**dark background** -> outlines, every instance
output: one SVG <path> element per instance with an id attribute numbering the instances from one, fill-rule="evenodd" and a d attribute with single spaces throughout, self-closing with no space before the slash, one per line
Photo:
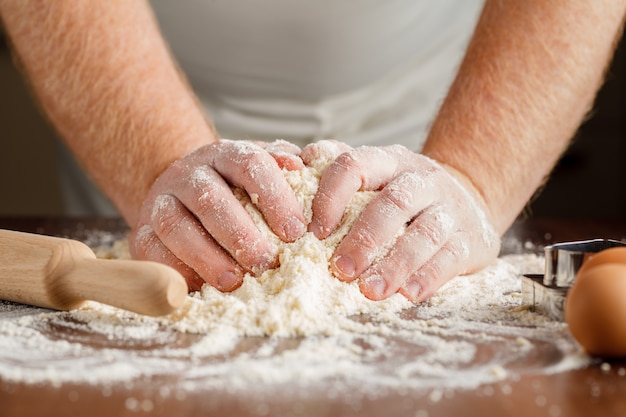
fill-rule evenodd
<path id="1" fill-rule="evenodd" d="M 624 127 L 624 115 L 626 111 L 625 48 L 623 44 L 618 50 L 607 77 L 607 81 L 598 96 L 594 110 L 573 141 L 571 146 L 555 169 L 546 186 L 528 207 L 523 216 L 577 217 L 594 217 L 599 218 L 622 217 L 626 214 L 626 141 Z M 0 215 L 38 215 L 51 216 L 63 214 L 56 168 L 54 145 L 57 138 L 48 125 L 40 115 L 27 91 L 25 84 L 13 66 L 9 53 L 0 34 Z"/>

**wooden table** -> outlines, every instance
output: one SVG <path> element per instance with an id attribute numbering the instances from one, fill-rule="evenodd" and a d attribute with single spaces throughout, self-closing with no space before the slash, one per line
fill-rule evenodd
<path id="1" fill-rule="evenodd" d="M 343 416 L 347 415 L 372 416 L 408 415 L 413 416 L 552 416 L 626 416 L 626 363 L 614 362 L 602 364 L 598 364 L 582 369 L 551 374 L 531 374 L 474 389 L 449 392 L 436 400 L 427 392 L 388 392 L 375 398 L 364 396 L 357 400 L 312 393 L 295 397 L 283 396 L 278 392 L 271 398 L 265 398 L 260 408 L 252 396 L 207 390 L 193 393 L 183 398 L 164 398 L 158 395 L 160 387 L 177 381 L 160 380 L 157 385 L 143 384 L 111 386 L 104 392 L 102 387 L 85 384 L 65 384 L 55 387 L 43 384 L 11 383 L 0 379 L 0 416 L 128 416 L 142 415 L 165 416 L 233 415 L 314 415 Z M 626 237 L 626 221 L 573 219 L 531 219 L 514 225 L 504 238 L 503 253 L 527 252 L 531 246 L 520 246 L 520 242 L 533 242 L 537 248 L 552 242 L 600 237 L 619 239 Z M 124 223 L 116 219 L 14 219 L 0 219 L 0 228 L 18 230 L 84 239 L 90 236 L 92 230 L 106 230 L 122 237 L 126 231 Z M 148 408 L 129 407 L 128 398 L 152 399 Z"/>

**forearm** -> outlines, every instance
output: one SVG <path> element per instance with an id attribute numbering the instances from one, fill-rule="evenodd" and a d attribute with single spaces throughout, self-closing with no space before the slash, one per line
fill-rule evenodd
<path id="1" fill-rule="evenodd" d="M 623 0 L 607 0 L 590 2 L 563 0 L 554 1 L 528 0 L 511 1 L 488 0 L 456 79 L 433 125 L 423 151 L 427 155 L 464 173 L 473 183 L 484 199 L 495 227 L 500 233 L 506 230 L 547 175 L 564 150 L 592 105 L 620 32 L 626 4 Z"/>
<path id="2" fill-rule="evenodd" d="M 194 149 L 215 140 L 215 133 L 204 117 L 193 95 L 178 71 L 160 35 L 146 1 L 130 0 L 91 2 L 64 0 L 47 1 L 0 0 L 0 12 L 12 43 L 40 104 L 54 126 L 96 182 L 113 201 L 131 226 L 135 225 L 141 203 L 154 180 L 171 162 Z"/>

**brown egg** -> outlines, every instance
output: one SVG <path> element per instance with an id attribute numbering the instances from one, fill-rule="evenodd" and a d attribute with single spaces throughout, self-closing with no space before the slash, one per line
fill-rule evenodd
<path id="1" fill-rule="evenodd" d="M 585 270 L 601 264 L 608 263 L 617 263 L 626 264 L 626 247 L 615 247 L 613 248 L 609 248 L 596 253 L 590 254 L 586 258 L 578 272 L 578 275 Z"/>
<path id="2" fill-rule="evenodd" d="M 621 358 L 626 357 L 626 263 L 606 262 L 599 262 L 595 265 L 589 266 L 580 270 L 575 282 L 569 292 L 565 302 L 564 311 L 566 321 L 573 336 L 589 354 L 609 358 Z"/>

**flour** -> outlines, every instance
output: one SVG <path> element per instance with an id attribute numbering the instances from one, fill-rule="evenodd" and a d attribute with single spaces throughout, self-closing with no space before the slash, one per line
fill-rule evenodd
<path id="1" fill-rule="evenodd" d="M 360 292 L 356 283 L 344 284 L 331 275 L 327 266 L 334 249 L 364 206 L 372 199 L 374 192 L 359 192 L 353 199 L 338 230 L 322 242 L 309 233 L 292 243 L 284 243 L 267 228 L 253 202 L 243 191 L 235 190 L 242 204 L 279 250 L 280 266 L 257 277 L 246 275 L 242 287 L 231 293 L 222 293 L 208 286 L 188 297 L 181 310 L 162 318 L 145 317 L 92 302 L 73 312 L 55 312 L 29 309 L 12 303 L 0 303 L 0 378 L 7 381 L 61 385 L 68 382 L 84 382 L 104 386 L 114 383 L 137 383 L 147 378 L 153 383 L 169 376 L 175 376 L 182 390 L 214 389 L 232 392 L 268 389 L 279 386 L 307 391 L 312 387 L 323 387 L 334 393 L 355 390 L 380 394 L 382 389 L 427 389 L 470 388 L 532 372 L 555 372 L 576 368 L 589 363 L 570 336 L 564 324 L 530 312 L 521 303 L 520 273 L 541 273 L 544 259 L 534 254 L 506 256 L 476 274 L 457 278 L 444 285 L 429 301 L 415 307 L 399 294 L 379 303 L 368 300 Z M 325 162 L 301 170 L 284 172 L 303 207 L 308 221 L 311 217 L 310 205 Z M 98 257 L 128 258 L 127 242 L 119 239 L 110 246 L 97 248 Z M 537 347 L 559 354 L 536 357 Z"/>
<path id="2" fill-rule="evenodd" d="M 348 231 L 358 215 L 376 193 L 359 191 L 352 200 L 337 231 L 321 242 L 310 231 L 293 243 L 285 243 L 276 236 L 264 221 L 260 212 L 244 191 L 236 189 L 235 194 L 263 233 L 278 249 L 280 267 L 263 272 L 260 276 L 246 275 L 242 286 L 231 294 L 224 294 L 209 286 L 204 286 L 201 292 L 194 294 L 180 310 L 164 320 L 163 324 L 184 332 L 205 333 L 217 327 L 227 327 L 235 329 L 242 336 L 274 336 L 287 337 L 321 335 L 333 335 L 348 328 L 352 329 L 358 326 L 348 317 L 361 314 L 380 314 L 387 311 L 396 312 L 411 306 L 410 302 L 398 294 L 385 301 L 377 302 L 366 299 L 361 293 L 356 282 L 346 284 L 333 277 L 327 268 L 334 249 Z M 294 171 L 285 171 L 285 176 L 305 210 L 305 217 L 309 222 L 312 216 L 311 205 L 322 172 L 325 168 L 324 163 Z"/>
<path id="3" fill-rule="evenodd" d="M 552 373 L 580 367 L 590 363 L 570 337 L 564 324 L 527 311 L 521 304 L 519 272 L 541 268 L 542 260 L 535 255 L 508 256 L 476 274 L 456 279 L 447 284 L 426 303 L 405 310 L 391 303 L 377 310 L 373 304 L 365 308 L 355 293 L 355 299 L 341 304 L 337 312 L 324 312 L 316 323 L 304 307 L 302 319 L 295 313 L 281 319 L 272 316 L 271 307 L 257 300 L 257 307 L 244 308 L 243 295 L 223 295 L 207 289 L 190 297 L 181 311 L 169 317 L 157 319 L 137 315 L 95 303 L 71 312 L 43 312 L 0 319 L 0 378 L 9 381 L 61 385 L 67 382 L 83 382 L 106 386 L 113 383 L 132 383 L 148 378 L 153 382 L 169 375 L 176 375 L 184 390 L 225 389 L 231 392 L 269 389 L 278 386 L 296 390 L 329 385 L 332 391 L 343 392 L 359 387 L 359 392 L 377 392 L 381 389 L 429 389 L 472 388 L 482 384 L 514 378 L 524 373 Z M 344 316 L 340 311 L 365 310 L 362 315 Z M 20 310 L 19 306 L 5 302 L 3 309 Z M 249 316 L 270 310 L 269 318 Z M 555 352 L 538 358 L 536 351 Z M 286 337 L 287 334 L 302 334 L 297 337 Z M 287 307 L 275 307 L 279 312 Z"/>

